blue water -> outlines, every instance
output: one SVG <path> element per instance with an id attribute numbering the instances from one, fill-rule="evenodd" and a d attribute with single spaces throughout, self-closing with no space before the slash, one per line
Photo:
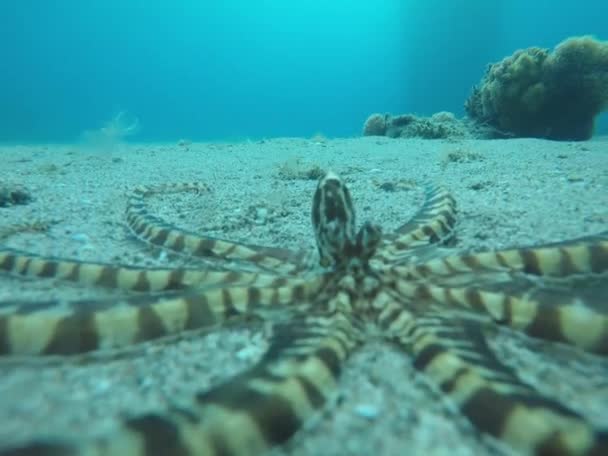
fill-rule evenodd
<path id="1" fill-rule="evenodd" d="M 338 0 L 183 0 L 174 2 L 151 0 L 2 0 L 0 7 L 0 135 L 1 141 L 73 141 L 86 130 L 98 128 L 123 109 L 141 121 L 137 139 L 143 141 L 190 139 L 237 139 L 282 136 L 309 136 L 318 132 L 331 136 L 359 135 L 364 119 L 373 112 L 430 114 L 444 109 L 463 115 L 463 104 L 472 86 L 480 79 L 487 64 L 512 53 L 515 49 L 535 45 L 551 47 L 570 35 L 591 34 L 607 40 L 605 0 L 384 0 L 380 1 Z M 608 132 L 608 118 L 601 119 L 599 130 Z"/>

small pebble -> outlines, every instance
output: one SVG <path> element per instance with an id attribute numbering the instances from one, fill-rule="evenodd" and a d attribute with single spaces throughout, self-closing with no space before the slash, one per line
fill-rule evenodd
<path id="1" fill-rule="evenodd" d="M 111 382 L 106 379 L 101 379 L 96 382 L 94 386 L 94 392 L 98 394 L 102 394 L 108 391 L 111 387 Z"/>
<path id="2" fill-rule="evenodd" d="M 151 378 L 147 377 L 146 377 L 139 379 L 139 387 L 142 389 L 147 389 L 151 388 L 154 384 L 154 382 Z"/>
<path id="3" fill-rule="evenodd" d="M 268 216 L 268 209 L 263 207 L 260 207 L 256 209 L 256 213 L 255 216 L 256 220 L 263 222 L 265 222 Z"/>
<path id="4" fill-rule="evenodd" d="M 582 182 L 584 177 L 574 174 L 567 176 L 567 180 L 570 182 Z"/>
<path id="5" fill-rule="evenodd" d="M 376 419 L 379 414 L 378 408 L 372 405 L 368 404 L 360 404 L 356 406 L 354 410 L 357 415 L 368 420 L 372 420 Z"/>
<path id="6" fill-rule="evenodd" d="M 241 360 L 242 361 L 248 360 L 253 358 L 258 351 L 258 348 L 254 346 L 248 346 L 238 351 L 236 354 L 237 359 Z"/>
<path id="7" fill-rule="evenodd" d="M 70 236 L 70 240 L 71 239 L 78 242 L 86 243 L 90 242 L 90 240 L 89 236 L 83 233 L 74 233 Z"/>

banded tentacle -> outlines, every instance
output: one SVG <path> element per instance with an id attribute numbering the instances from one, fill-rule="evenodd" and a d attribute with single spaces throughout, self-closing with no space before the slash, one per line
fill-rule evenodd
<path id="1" fill-rule="evenodd" d="M 454 234 L 456 223 L 456 202 L 446 189 L 428 184 L 425 188 L 425 202 L 415 215 L 407 222 L 396 229 L 394 233 L 386 235 L 385 243 L 378 249 L 377 257 L 387 263 L 396 264 L 401 263 L 414 256 L 418 257 L 424 248 L 441 245 L 447 242 Z"/>
<path id="2" fill-rule="evenodd" d="M 598 429 L 582 416 L 559 403 L 543 396 L 530 386 L 522 382 L 511 368 L 501 363 L 488 348 L 479 322 L 447 317 L 441 308 L 413 316 L 393 315 L 391 319 L 383 322 L 385 326 L 394 336 L 394 340 L 414 357 L 414 366 L 435 382 L 437 386 L 456 403 L 462 412 L 478 430 L 491 435 L 507 443 L 512 447 L 527 454 L 574 455 L 593 455 L 608 454 L 608 430 Z"/>
<path id="3" fill-rule="evenodd" d="M 312 301 L 323 287 L 325 278 L 320 277 L 306 281 L 295 281 L 287 286 L 271 287 L 218 287 L 195 292 L 156 296 L 152 295 L 101 301 L 95 300 L 66 303 L 56 302 L 36 303 L 30 306 L 23 303 L 2 303 L 0 310 L 0 355 L 74 355 L 98 350 L 119 349 L 142 342 L 180 333 L 184 331 L 209 327 L 230 320 L 246 316 L 264 317 L 265 313 L 274 310 L 296 310 L 295 305 L 303 306 Z"/>
<path id="4" fill-rule="evenodd" d="M 284 286 L 296 279 L 269 274 L 215 268 L 146 268 L 124 265 L 90 262 L 51 257 L 45 257 L 5 247 L 0 249 L 0 270 L 15 275 L 43 278 L 53 278 L 88 285 L 139 292 L 157 292 L 227 285 Z"/>
<path id="5" fill-rule="evenodd" d="M 269 247 L 235 242 L 203 235 L 179 228 L 154 215 L 150 214 L 145 201 L 146 197 L 156 193 L 186 191 L 207 191 L 207 187 L 202 187 L 198 184 L 175 184 L 170 186 L 148 187 L 139 187 L 133 190 L 128 199 L 126 215 L 128 225 L 136 236 L 144 241 L 176 252 L 209 259 L 245 262 L 258 268 L 278 274 L 291 275 L 301 272 L 309 267 L 304 253 L 297 253 L 290 250 L 276 247 Z"/>
<path id="6" fill-rule="evenodd" d="M 577 238 L 566 241 L 533 246 L 449 256 L 432 260 L 425 263 L 396 268 L 404 279 L 411 280 L 431 279 L 435 283 L 447 286 L 456 285 L 506 282 L 518 277 L 525 277 L 532 281 L 557 281 L 563 279 L 600 277 L 608 275 L 608 231 L 594 235 Z"/>
<path id="7" fill-rule="evenodd" d="M 304 317 L 276 328 L 268 350 L 260 362 L 251 369 L 216 387 L 196 393 L 189 405 L 175 406 L 163 411 L 126 418 L 114 433 L 96 440 L 81 442 L 69 440 L 41 440 L 10 449 L 0 450 L 0 456 L 30 455 L 45 456 L 67 455 L 80 456 L 139 456 L 162 455 L 197 456 L 254 456 L 288 440 L 308 419 L 333 397 L 343 363 L 360 341 L 358 330 L 346 315 L 338 314 Z"/>
<path id="8" fill-rule="evenodd" d="M 397 281 L 395 286 L 402 299 L 418 302 L 422 302 L 444 307 L 447 311 L 461 309 L 475 312 L 488 316 L 497 324 L 508 326 L 536 338 L 569 344 L 590 352 L 608 355 L 608 315 L 605 311 L 606 295 L 602 294 L 593 295 L 593 290 L 587 296 L 567 295 L 539 290 L 534 290 L 527 292 L 503 292 L 488 291 L 474 287 L 445 287 L 401 281 Z M 600 305 L 604 310 L 597 310 L 599 301 Z"/>
<path id="9" fill-rule="evenodd" d="M 74 262 L 56 259 L 56 265 L 44 265 L 48 259 L 0 257 L 10 271 L 37 276 L 56 274 L 75 281 L 82 274 L 86 283 L 116 286 L 120 282 L 126 289 L 166 290 L 170 283 L 179 288 L 199 279 L 199 287 L 171 294 L 134 297 L 102 302 L 38 303 L 29 308 L 18 303 L 0 306 L 0 351 L 4 354 L 75 354 L 105 348 L 118 348 L 170 334 L 251 316 L 266 318 L 269 312 L 282 309 L 297 317 L 284 324 L 277 324 L 268 352 L 254 368 L 192 398 L 191 403 L 163 411 L 124 419 L 115 433 L 91 442 L 36 440 L 20 448 L 0 450 L 0 456 L 32 454 L 116 455 L 141 456 L 155 454 L 200 455 L 254 455 L 286 441 L 332 394 L 343 362 L 362 339 L 358 321 L 372 319 L 390 338 L 414 356 L 415 366 L 436 382 L 478 429 L 501 439 L 517 449 L 536 454 L 602 454 L 608 451 L 608 434 L 587 422 L 582 416 L 545 397 L 519 379 L 513 370 L 499 362 L 488 348 L 475 312 L 539 338 L 564 342 L 601 354 L 608 354 L 608 322 L 605 310 L 606 288 L 577 288 L 569 279 L 606 283 L 607 259 L 606 235 L 565 243 L 423 261 L 436 254 L 436 246 L 451 238 L 455 224 L 455 202 L 443 189 L 427 188 L 425 206 L 393 235 L 383 237 L 380 228 L 367 222 L 357 231 L 354 207 L 347 187 L 339 177 L 330 172 L 320 180 L 313 199 L 312 220 L 324 272 L 309 279 L 300 278 L 303 261 L 290 251 L 236 243 L 184 231 L 148 214 L 144 198 L 155 192 L 202 190 L 197 184 L 138 188 L 129 199 L 127 217 L 134 232 L 145 241 L 180 252 L 187 252 L 227 266 L 250 266 L 275 273 L 250 275 L 217 270 L 188 276 L 150 280 L 150 271 L 116 265 L 113 278 L 101 278 L 107 265 L 76 266 Z M 563 296 L 552 291 L 555 283 L 565 285 Z"/>
<path id="10" fill-rule="evenodd" d="M 399 284 L 400 292 L 411 299 L 428 299 L 436 304 L 454 308 L 464 308 L 489 315 L 496 323 L 509 326 L 531 336 L 553 341 L 568 343 L 592 352 L 608 354 L 608 288 L 605 281 L 608 276 L 608 241 L 606 234 L 601 234 L 542 246 L 448 257 L 409 267 L 397 267 L 391 271 L 401 278 Z"/>

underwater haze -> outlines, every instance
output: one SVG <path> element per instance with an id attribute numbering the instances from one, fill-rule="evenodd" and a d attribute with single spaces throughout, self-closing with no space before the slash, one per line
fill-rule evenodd
<path id="1" fill-rule="evenodd" d="M 3 65 L 0 74 L 0 142 L 67 142 L 79 139 L 85 131 L 98 129 L 121 111 L 138 120 L 137 141 L 222 140 L 284 136 L 309 136 L 319 133 L 329 136 L 359 136 L 365 117 L 374 112 L 430 114 L 446 110 L 463 116 L 463 105 L 473 85 L 480 80 L 487 65 L 513 53 L 518 48 L 539 46 L 551 48 L 568 36 L 590 34 L 606 40 L 606 0 L 494 0 L 385 0 L 378 2 L 352 0 L 265 1 L 225 0 L 221 1 L 89 0 L 6 0 L 0 3 L 0 53 Z M 597 132 L 608 132 L 606 115 L 600 120 Z"/>

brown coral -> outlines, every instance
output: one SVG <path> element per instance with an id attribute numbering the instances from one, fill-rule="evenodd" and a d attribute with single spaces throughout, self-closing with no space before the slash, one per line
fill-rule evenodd
<path id="1" fill-rule="evenodd" d="M 383 136 L 386 134 L 387 126 L 387 115 L 377 114 L 377 113 L 369 116 L 365 122 L 363 130 L 363 136 Z"/>
<path id="2" fill-rule="evenodd" d="M 461 121 L 455 117 L 452 113 L 443 111 L 435 114 L 430 117 L 420 117 L 413 114 L 405 114 L 393 116 L 386 114 L 385 115 L 375 114 L 371 115 L 367 120 L 364 126 L 364 135 L 382 135 L 394 138 L 409 138 L 440 139 L 461 138 L 470 136 L 467 126 Z"/>
<path id="3" fill-rule="evenodd" d="M 517 51 L 511 56 L 489 66 L 481 82 L 473 91 L 465 105 L 467 113 L 477 123 L 493 127 L 497 133 L 508 136 L 539 137 L 560 140 L 585 140 L 592 136 L 595 117 L 608 106 L 608 42 L 601 42 L 589 36 L 568 38 L 558 45 L 553 52 L 539 48 L 530 48 Z"/>

